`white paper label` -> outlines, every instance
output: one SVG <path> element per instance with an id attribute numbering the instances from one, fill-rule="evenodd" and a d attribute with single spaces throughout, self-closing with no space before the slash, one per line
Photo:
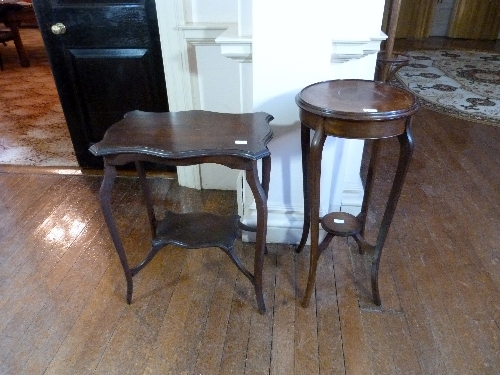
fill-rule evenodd
<path id="1" fill-rule="evenodd" d="M 247 144 L 247 141 L 245 140 L 235 140 L 235 144 Z"/>
<path id="2" fill-rule="evenodd" d="M 346 222 L 342 219 L 334 219 L 334 223 L 342 224 Z"/>

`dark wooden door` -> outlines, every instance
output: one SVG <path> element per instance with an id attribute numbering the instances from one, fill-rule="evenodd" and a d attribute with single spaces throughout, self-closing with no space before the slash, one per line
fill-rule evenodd
<path id="1" fill-rule="evenodd" d="M 94 143 L 102 139 L 104 133 L 109 126 L 120 119 L 128 111 L 137 109 L 145 111 L 168 111 L 168 104 L 161 51 L 155 1 L 149 0 L 34 0 L 33 4 L 41 32 L 49 57 L 53 74 L 77 158 L 80 166 L 89 168 L 102 166 L 102 161 L 91 154 L 87 149 Z"/>

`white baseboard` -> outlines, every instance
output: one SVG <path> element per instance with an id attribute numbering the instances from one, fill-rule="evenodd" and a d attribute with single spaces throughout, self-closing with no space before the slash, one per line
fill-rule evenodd
<path id="1" fill-rule="evenodd" d="M 298 244 L 302 235 L 303 219 L 303 207 L 294 209 L 290 208 L 268 207 L 268 222 L 266 243 Z M 363 196 L 363 190 L 361 184 L 354 186 L 355 185 L 346 186 L 343 191 L 342 205 L 340 211 L 346 212 L 356 215 L 360 212 Z M 251 226 L 256 226 L 257 218 L 257 213 L 254 202 L 246 207 L 239 201 L 241 221 L 245 224 Z M 245 242 L 255 242 L 255 233 L 249 232 L 243 232 L 242 239 Z M 323 232 L 320 228 L 320 238 L 324 236 Z M 242 198 L 242 194 L 239 194 L 238 198 Z"/>

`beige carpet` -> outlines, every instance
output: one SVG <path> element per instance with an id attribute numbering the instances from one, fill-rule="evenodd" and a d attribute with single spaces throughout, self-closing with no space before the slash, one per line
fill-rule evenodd
<path id="1" fill-rule="evenodd" d="M 491 52 L 470 51 L 462 50 L 417 50 L 406 52 L 410 59 L 409 65 L 401 69 L 396 76 L 405 87 L 419 96 L 423 104 L 432 109 L 446 114 L 476 122 L 485 123 L 500 126 L 500 54 Z"/>
<path id="2" fill-rule="evenodd" d="M 13 42 L 8 42 L 6 47 L 0 43 L 0 52 L 3 58 L 4 70 L 0 72 L 0 164 L 40 166 L 74 167 L 78 166 L 64 117 L 39 30 L 35 28 L 23 28 L 20 33 L 31 64 L 27 69 L 20 66 L 16 50 Z"/>

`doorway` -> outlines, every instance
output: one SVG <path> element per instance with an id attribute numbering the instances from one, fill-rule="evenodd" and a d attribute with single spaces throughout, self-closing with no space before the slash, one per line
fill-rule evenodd
<path id="1" fill-rule="evenodd" d="M 486 40 L 497 40 L 500 33 L 499 3 L 495 1 L 475 0 L 433 0 L 416 1 L 412 0 L 402 0 L 396 32 L 396 38 L 422 39 L 431 36 L 445 36 L 451 38 Z M 394 0 L 386 0 L 386 7 L 384 25 L 387 25 L 387 15 Z"/>
<path id="2" fill-rule="evenodd" d="M 0 72 L 0 116 L 1 120 L 0 125 L 0 164 L 16 166 L 55 167 L 78 167 L 56 88 L 43 42 L 36 22 L 33 18 L 21 24 L 20 33 L 31 66 L 22 68 L 13 40 L 4 45 L 0 45 L 0 51 L 3 57 L 4 70 Z"/>
<path id="3" fill-rule="evenodd" d="M 455 4 L 455 0 L 438 0 L 436 4 L 433 19 L 429 36 L 440 36 L 442 37 L 447 36 L 449 26 Z"/>
<path id="4" fill-rule="evenodd" d="M 92 144 L 101 140 L 106 130 L 114 123 L 122 119 L 125 113 L 134 110 L 161 112 L 168 111 L 168 103 L 156 12 L 155 0 L 60 0 L 56 2 L 49 0 L 34 0 L 33 4 L 49 59 L 76 157 L 80 166 L 84 168 L 102 168 L 102 159 L 92 155 L 88 150 Z"/>

